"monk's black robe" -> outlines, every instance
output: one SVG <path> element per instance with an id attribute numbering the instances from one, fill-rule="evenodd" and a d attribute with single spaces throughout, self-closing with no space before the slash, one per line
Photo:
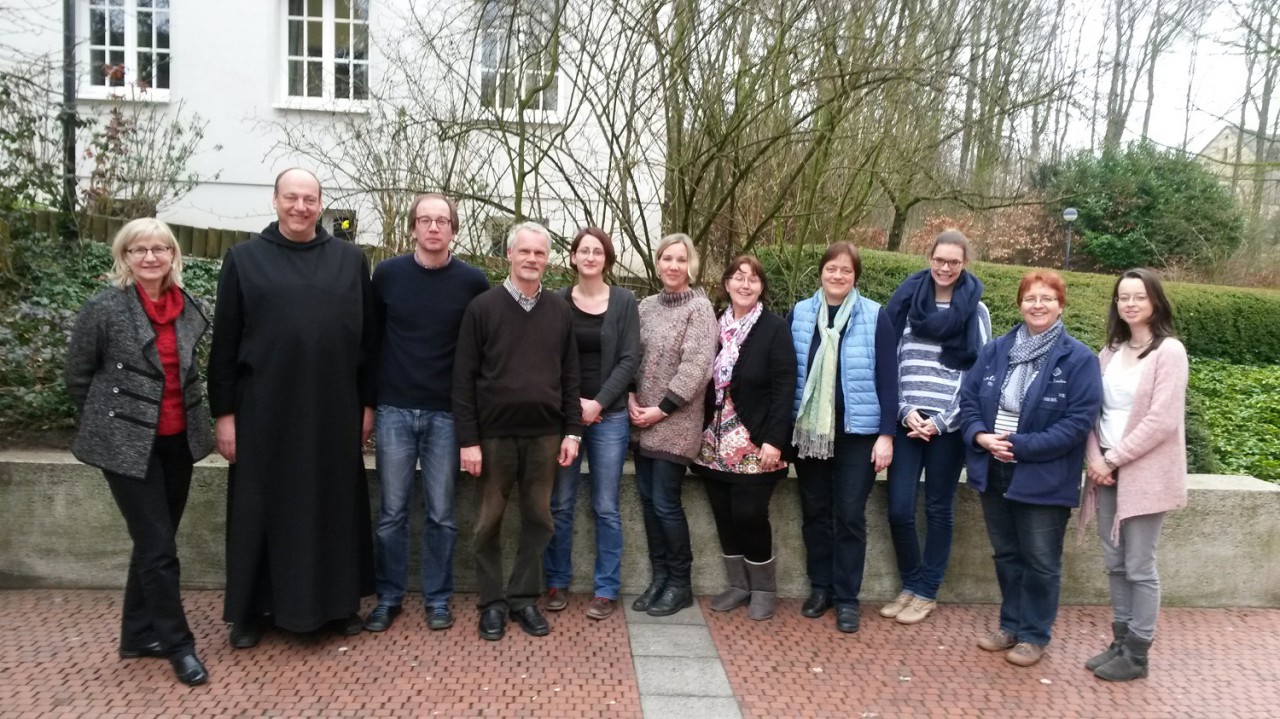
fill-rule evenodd
<path id="1" fill-rule="evenodd" d="M 272 223 L 260 234 L 234 247 L 225 259 L 220 276 L 208 376 L 210 405 L 215 417 L 235 413 L 237 455 L 228 477 L 225 620 L 239 623 L 269 612 L 278 627 L 303 633 L 358 611 L 360 597 L 373 593 L 370 512 L 361 452 L 362 407 L 374 405 L 373 366 L 376 328 L 368 263 L 360 249 L 317 228 L 317 238 L 305 243 L 291 242 Z"/>

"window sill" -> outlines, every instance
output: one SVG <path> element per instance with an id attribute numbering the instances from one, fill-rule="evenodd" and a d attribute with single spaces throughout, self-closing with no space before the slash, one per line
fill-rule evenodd
<path id="1" fill-rule="evenodd" d="M 274 109 L 288 111 L 315 112 L 337 114 L 368 114 L 370 100 L 343 100 L 316 98 L 286 97 L 273 104 Z"/>
<path id="2" fill-rule="evenodd" d="M 80 87 L 77 92 L 77 99 L 83 101 L 99 101 L 106 102 L 119 100 L 129 102 L 157 104 L 166 104 L 170 102 L 170 89 L 154 89 L 140 90 L 135 87 L 115 87 L 91 86 L 89 87 Z"/>
<path id="3" fill-rule="evenodd" d="M 563 126 L 563 121 L 558 112 L 550 111 L 527 111 L 522 115 L 514 110 L 502 109 L 482 108 L 475 116 L 475 121 L 487 125 L 503 127 L 508 127 L 521 124 L 533 126 L 553 128 Z"/>

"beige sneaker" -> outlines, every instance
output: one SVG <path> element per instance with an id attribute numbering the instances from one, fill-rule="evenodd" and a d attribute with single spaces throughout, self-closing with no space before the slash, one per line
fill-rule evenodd
<path id="1" fill-rule="evenodd" d="M 879 610 L 879 614 L 886 618 L 896 618 L 914 599 L 913 595 L 904 591 L 897 596 L 893 602 L 885 605 Z"/>
<path id="2" fill-rule="evenodd" d="M 900 623 L 909 625 L 921 622 L 928 618 L 937 606 L 936 601 L 922 599 L 918 597 L 914 597 L 908 606 L 900 611 L 897 615 L 896 620 Z"/>
<path id="3" fill-rule="evenodd" d="M 1023 667 L 1028 667 L 1032 666 L 1040 661 L 1044 654 L 1046 649 L 1044 646 L 1025 642 L 1019 642 L 1016 646 L 1005 655 L 1006 660 L 1011 663 Z"/>
<path id="4" fill-rule="evenodd" d="M 979 638 L 977 643 L 980 648 L 986 651 L 993 652 L 1008 650 L 1016 644 L 1016 638 L 1013 634 L 1003 630 L 998 631 L 983 635 Z"/>

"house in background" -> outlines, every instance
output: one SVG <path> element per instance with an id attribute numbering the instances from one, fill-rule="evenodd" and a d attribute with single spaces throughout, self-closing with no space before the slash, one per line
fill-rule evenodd
<path id="1" fill-rule="evenodd" d="M 405 208 L 416 192 L 444 189 L 462 197 L 460 242 L 470 251 L 500 251 L 505 230 L 515 215 L 543 220 L 554 233 L 570 236 L 587 222 L 643 240 L 661 233 L 662 113 L 636 112 L 633 106 L 602 112 L 583 94 L 595 85 L 588 76 L 608 64 L 600 51 L 578 40 L 604 19 L 586 1 L 567 7 L 550 0 L 225 0 L 214 2 L 159 0 L 75 0 L 77 94 L 81 115 L 103 113 L 110 102 L 152 103 L 169 115 L 197 115 L 208 122 L 201 150 L 189 164 L 204 180 L 177 203 L 160 209 L 160 218 L 187 225 L 257 231 L 275 218 L 271 205 L 272 182 L 280 170 L 296 165 L 317 171 L 325 187 L 325 226 L 365 243 L 396 245 L 407 240 Z M 59 57 L 63 23 L 58 2 L 34 6 L 33 31 L 13 40 L 19 53 Z M 619 118 L 626 121 L 627 133 L 612 132 Z M 620 154 L 628 157 L 627 168 L 617 167 Z"/>
<path id="2" fill-rule="evenodd" d="M 1229 125 L 1218 132 L 1205 146 L 1196 157 L 1197 161 L 1211 172 L 1218 176 L 1223 186 L 1231 190 L 1246 211 L 1251 208 L 1255 189 L 1255 174 L 1260 168 L 1263 175 L 1261 219 L 1280 219 L 1280 138 L 1264 139 L 1264 151 L 1260 159 L 1257 150 L 1258 136 L 1256 132 Z"/>

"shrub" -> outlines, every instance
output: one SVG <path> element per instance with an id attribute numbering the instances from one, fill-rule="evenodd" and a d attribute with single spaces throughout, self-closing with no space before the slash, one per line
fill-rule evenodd
<path id="1" fill-rule="evenodd" d="M 1232 474 L 1246 474 L 1273 482 L 1280 481 L 1280 366 L 1243 366 L 1196 358 L 1192 363 L 1189 398 L 1195 397 L 1195 432 L 1206 432 L 1209 438 L 1210 466 Z M 1189 420 L 1188 433 L 1189 458 L 1197 458 L 1191 453 L 1193 428 Z"/>

